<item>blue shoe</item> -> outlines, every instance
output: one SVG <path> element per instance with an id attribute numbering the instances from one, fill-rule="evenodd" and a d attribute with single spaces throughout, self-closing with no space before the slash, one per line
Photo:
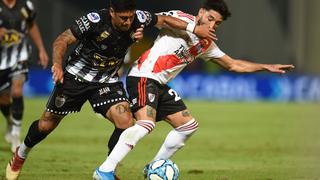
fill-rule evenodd
<path id="1" fill-rule="evenodd" d="M 114 176 L 114 174 L 115 176 L 114 171 L 106 172 L 100 171 L 98 167 L 93 174 L 93 179 L 96 180 L 115 180 Z"/>

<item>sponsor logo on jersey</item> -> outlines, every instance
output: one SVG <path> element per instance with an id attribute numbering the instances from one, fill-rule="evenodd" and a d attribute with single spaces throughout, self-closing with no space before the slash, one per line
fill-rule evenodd
<path id="1" fill-rule="evenodd" d="M 107 68 L 111 68 L 117 65 L 120 61 L 120 60 L 114 57 L 108 57 L 101 55 L 97 53 L 95 53 L 94 56 L 93 64 L 96 68 L 101 69 Z"/>
<path id="2" fill-rule="evenodd" d="M 22 40 L 24 37 L 24 35 L 15 30 L 8 30 L 4 35 L 1 40 L 1 45 L 7 47 L 11 47 L 9 46 L 20 44 Z"/>
<path id="3" fill-rule="evenodd" d="M 81 32 L 82 33 L 83 33 L 89 30 L 90 26 L 90 24 L 88 18 L 84 16 L 83 15 L 80 19 L 76 20 L 76 22 Z"/>
<path id="4" fill-rule="evenodd" d="M 87 15 L 87 16 L 89 20 L 90 21 L 94 23 L 98 23 L 100 21 L 100 17 L 98 13 L 92 12 Z"/>
<path id="5" fill-rule="evenodd" d="M 55 99 L 55 105 L 57 108 L 61 108 L 65 103 L 66 101 L 66 97 L 62 94 L 60 95 L 58 95 Z"/>
<path id="6" fill-rule="evenodd" d="M 105 87 L 101 89 L 99 89 L 99 94 L 100 96 L 104 94 L 106 94 L 110 92 L 110 88 L 109 87 Z"/>

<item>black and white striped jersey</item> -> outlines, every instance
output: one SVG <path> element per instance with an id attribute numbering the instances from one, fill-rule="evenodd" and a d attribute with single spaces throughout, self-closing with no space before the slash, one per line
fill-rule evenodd
<path id="1" fill-rule="evenodd" d="M 150 27 L 156 25 L 157 21 L 157 16 L 146 11 L 141 11 L 137 10 L 136 13 L 135 18 L 131 27 L 128 31 L 119 31 L 114 28 L 111 21 L 111 17 L 108 9 L 103 9 L 101 10 L 92 12 L 77 19 L 70 28 L 74 36 L 79 40 L 77 46 L 69 57 L 66 66 L 66 70 L 70 73 L 74 75 L 80 80 L 91 82 L 105 83 L 108 82 L 114 82 L 118 81 L 118 76 L 117 72 L 120 68 L 122 64 L 129 47 L 134 43 L 133 35 L 137 28 L 141 27 L 142 24 L 146 27 Z"/>
<path id="2" fill-rule="evenodd" d="M 0 40 L 1 44 L 0 45 L 0 70 L 8 69 L 15 66 L 19 61 L 23 61 L 28 60 L 31 52 L 31 48 L 28 42 L 26 37 L 28 33 L 28 31 L 32 25 L 36 15 L 33 3 L 29 0 L 17 0 L 15 6 L 11 8 L 7 7 L 2 0 L 0 2 L 0 28 L 5 28 L 6 32 L 4 36 Z"/>

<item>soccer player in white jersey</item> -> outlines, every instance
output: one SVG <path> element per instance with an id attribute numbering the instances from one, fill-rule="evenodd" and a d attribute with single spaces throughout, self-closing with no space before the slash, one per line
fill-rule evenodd
<path id="1" fill-rule="evenodd" d="M 260 64 L 238 59 L 234 59 L 222 52 L 214 42 L 208 39 L 200 39 L 193 33 L 186 31 L 175 30 L 170 28 L 163 28 L 154 43 L 153 47 L 144 53 L 135 63 L 129 73 L 127 79 L 127 88 L 132 107 L 132 111 L 137 121 L 135 125 L 125 130 L 121 136 L 117 144 L 107 159 L 99 168 L 100 171 L 114 171 L 117 165 L 136 144 L 142 138 L 148 134 L 154 129 L 156 121 L 165 120 L 173 127 L 172 131 L 168 134 L 163 144 L 154 159 L 169 159 L 176 151 L 184 146 L 185 142 L 198 128 L 198 122 L 190 113 L 181 99 L 174 90 L 166 84 L 172 79 L 188 65 L 196 59 L 200 58 L 217 64 L 230 71 L 242 73 L 247 72 L 266 71 L 283 74 L 287 70 L 295 67 L 292 65 L 268 64 Z M 223 0 L 207 0 L 196 16 L 191 15 L 180 11 L 171 11 L 162 14 L 176 17 L 187 22 L 191 25 L 208 25 L 209 29 L 216 30 L 219 25 L 231 15 L 226 4 Z"/>

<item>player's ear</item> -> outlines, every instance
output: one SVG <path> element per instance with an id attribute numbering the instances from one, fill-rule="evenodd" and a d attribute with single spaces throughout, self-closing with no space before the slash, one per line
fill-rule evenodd
<path id="1" fill-rule="evenodd" d="M 109 12 L 112 18 L 115 16 L 115 12 L 113 8 L 111 6 L 109 9 Z"/>
<path id="2" fill-rule="evenodd" d="M 198 13 L 198 17 L 201 17 L 205 14 L 206 10 L 204 8 L 200 8 Z"/>

